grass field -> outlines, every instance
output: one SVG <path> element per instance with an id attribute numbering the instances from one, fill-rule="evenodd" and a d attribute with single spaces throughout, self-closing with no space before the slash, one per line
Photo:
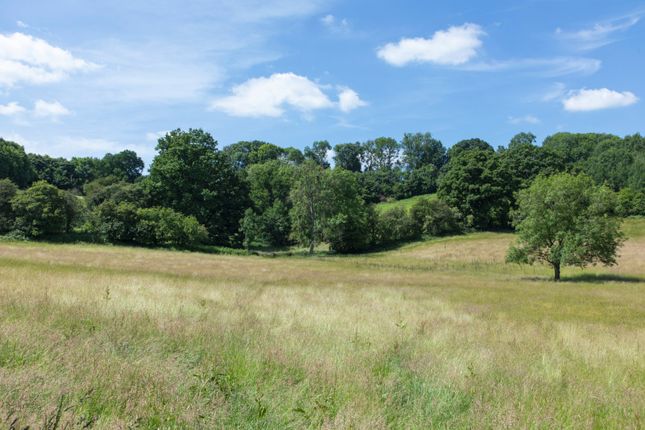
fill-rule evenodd
<path id="1" fill-rule="evenodd" d="M 10 242 L 0 243 L 0 427 L 30 425 L 34 428 L 263 428 L 425 429 L 430 428 L 556 428 L 639 429 L 645 424 L 645 220 L 629 220 L 624 229 L 631 236 L 622 250 L 618 267 L 563 270 L 564 283 L 554 284 L 548 267 L 522 267 L 502 263 L 512 234 L 480 233 L 413 244 L 391 251 L 361 256 L 278 257 L 230 256 L 89 245 L 56 245 Z"/>
<path id="2" fill-rule="evenodd" d="M 376 207 L 377 211 L 381 212 L 386 211 L 392 209 L 396 207 L 401 207 L 406 210 L 408 210 L 417 202 L 422 199 L 435 199 L 437 195 L 433 194 L 426 194 L 424 195 L 420 195 L 405 199 L 390 201 L 392 202 L 385 202 L 377 204 Z"/>

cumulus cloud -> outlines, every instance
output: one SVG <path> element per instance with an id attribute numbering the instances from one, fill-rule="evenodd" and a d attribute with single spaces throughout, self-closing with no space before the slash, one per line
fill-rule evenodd
<path id="1" fill-rule="evenodd" d="M 576 31 L 566 31 L 558 28 L 555 33 L 557 38 L 568 44 L 574 48 L 580 50 L 592 50 L 607 45 L 616 41 L 615 34 L 620 32 L 624 32 L 639 22 L 641 17 L 637 14 L 635 14 L 617 19 L 595 24 L 592 27 Z"/>
<path id="2" fill-rule="evenodd" d="M 508 122 L 515 125 L 518 124 L 538 124 L 540 123 L 540 119 L 532 115 L 526 115 L 524 116 L 517 117 L 511 116 L 508 118 Z"/>
<path id="3" fill-rule="evenodd" d="M 420 63 L 427 62 L 443 65 L 458 65 L 466 63 L 477 55 L 479 49 L 483 43 L 481 38 L 486 34 L 479 25 L 467 23 L 461 26 L 455 26 L 435 32 L 431 38 L 404 38 L 396 43 L 389 43 L 378 49 L 377 54 L 379 58 L 394 66 L 403 66 L 409 63 L 416 62 Z"/>
<path id="4" fill-rule="evenodd" d="M 366 106 L 368 104 L 360 98 L 357 92 L 349 88 L 342 88 L 339 94 L 339 103 L 338 101 L 339 109 L 343 112 L 349 112 L 360 107 Z"/>
<path id="5" fill-rule="evenodd" d="M 11 116 L 26 112 L 26 109 L 16 102 L 11 102 L 5 105 L 0 105 L 0 115 L 5 116 Z"/>
<path id="6" fill-rule="evenodd" d="M 633 93 L 628 91 L 622 92 L 613 91 L 605 88 L 599 89 L 583 89 L 571 92 L 562 102 L 565 110 L 573 112 L 584 111 L 589 111 L 629 106 L 636 103 L 639 99 Z"/>
<path id="7" fill-rule="evenodd" d="M 34 105 L 34 109 L 33 112 L 35 117 L 46 118 L 50 118 L 55 120 L 63 116 L 68 116 L 71 112 L 66 108 L 58 101 L 49 102 L 42 100 L 37 100 Z"/>
<path id="8" fill-rule="evenodd" d="M 50 44 L 44 40 L 21 33 L 14 33 L 8 35 L 0 34 L 0 86 L 10 87 L 19 83 L 36 84 L 42 84 L 60 81 L 72 73 L 86 71 L 97 68 L 97 65 L 75 57 L 68 51 Z"/>
<path id="9" fill-rule="evenodd" d="M 210 107 L 233 116 L 248 117 L 279 117 L 283 115 L 287 106 L 307 114 L 315 110 L 337 107 L 344 111 L 348 111 L 360 106 L 363 102 L 353 90 L 345 88 L 341 91 L 338 105 L 331 101 L 320 85 L 305 77 L 290 73 L 277 73 L 267 77 L 254 78 L 232 88 L 231 95 L 214 100 Z"/>

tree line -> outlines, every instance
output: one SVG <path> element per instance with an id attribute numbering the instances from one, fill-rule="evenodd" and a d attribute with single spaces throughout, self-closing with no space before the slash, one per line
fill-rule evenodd
<path id="1" fill-rule="evenodd" d="M 537 179 L 565 174 L 584 178 L 588 187 L 599 187 L 611 193 L 616 216 L 645 215 L 645 139 L 637 134 L 622 138 L 608 134 L 556 133 L 537 146 L 535 135 L 520 132 L 506 145 L 497 148 L 478 138 L 460 141 L 448 148 L 429 133 L 405 134 L 401 140 L 383 137 L 368 141 L 331 145 L 326 141 L 316 141 L 302 151 L 260 141 L 242 141 L 220 149 L 216 140 L 202 129 L 177 130 L 159 139 L 156 154 L 145 176 L 143 161 L 132 150 L 106 155 L 102 158 L 82 157 L 67 159 L 26 153 L 20 145 L 0 138 L 0 233 L 35 238 L 77 233 L 96 241 L 185 247 L 206 244 L 240 247 L 281 247 L 299 243 L 312 251 L 320 243 L 328 243 L 331 250 L 342 253 L 356 252 L 425 236 L 436 236 L 470 230 L 519 228 L 516 213 L 523 194 Z M 383 201 L 436 193 L 437 199 L 421 199 L 409 211 L 399 208 L 386 211 L 375 210 L 374 204 Z"/>

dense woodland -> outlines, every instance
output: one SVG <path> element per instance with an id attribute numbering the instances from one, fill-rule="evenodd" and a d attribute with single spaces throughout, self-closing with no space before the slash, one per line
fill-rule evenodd
<path id="1" fill-rule="evenodd" d="M 612 192 L 616 216 L 645 215 L 645 139 L 638 134 L 622 138 L 608 134 L 554 133 L 539 146 L 531 133 L 519 133 L 506 146 L 494 147 L 478 138 L 459 141 L 448 149 L 429 133 L 405 134 L 400 141 L 383 137 L 363 142 L 339 144 L 333 147 L 326 141 L 317 141 L 302 151 L 259 141 L 242 141 L 220 149 L 211 135 L 199 129 L 172 131 L 158 141 L 157 154 L 145 176 L 143 160 L 129 150 L 99 158 L 76 157 L 71 160 L 27 153 L 19 144 L 0 139 L 0 234 L 25 238 L 81 237 L 85 240 L 153 246 L 193 247 L 201 244 L 253 248 L 276 248 L 298 244 L 313 250 L 320 243 L 328 243 L 331 250 L 342 253 L 357 252 L 425 236 L 438 236 L 467 230 L 512 229 L 512 216 L 519 194 L 537 178 L 564 172 L 584 176 L 590 183 Z M 438 199 L 421 199 L 408 211 L 397 207 L 387 211 L 375 211 L 374 203 L 436 192 Z"/>

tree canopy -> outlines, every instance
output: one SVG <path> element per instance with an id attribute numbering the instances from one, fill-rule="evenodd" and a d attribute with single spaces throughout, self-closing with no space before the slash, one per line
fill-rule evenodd
<path id="1" fill-rule="evenodd" d="M 519 206 L 514 215 L 514 222 L 518 236 L 517 244 L 510 248 L 507 258 L 508 262 L 531 263 L 538 261 L 546 262 L 553 267 L 555 280 L 560 280 L 561 267 L 567 265 L 583 267 L 589 264 L 601 263 L 607 265 L 616 264 L 616 252 L 622 241 L 619 219 L 615 216 L 616 206 L 615 196 L 608 188 L 595 186 L 591 178 L 585 175 L 574 175 L 563 173 L 548 177 L 538 177 L 528 189 L 520 191 L 518 200 Z"/>

